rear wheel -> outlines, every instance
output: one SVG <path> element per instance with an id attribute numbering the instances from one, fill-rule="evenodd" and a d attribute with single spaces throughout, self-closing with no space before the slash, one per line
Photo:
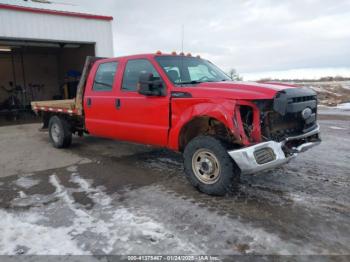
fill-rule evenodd
<path id="1" fill-rule="evenodd" d="M 72 141 L 72 134 L 70 126 L 68 122 L 64 119 L 57 116 L 54 116 L 50 118 L 49 125 L 49 136 L 52 144 L 57 148 L 66 148 L 70 146 Z"/>
<path id="2" fill-rule="evenodd" d="M 197 188 L 202 192 L 212 195 L 224 195 L 233 191 L 238 187 L 239 183 L 240 171 L 239 169 L 228 154 L 226 149 L 222 142 L 214 137 L 206 136 L 199 136 L 189 142 L 184 151 L 184 166 L 186 175 L 193 186 Z"/>

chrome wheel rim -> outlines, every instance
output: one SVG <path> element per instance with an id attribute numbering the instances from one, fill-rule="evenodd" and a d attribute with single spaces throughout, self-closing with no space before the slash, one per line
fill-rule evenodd
<path id="1" fill-rule="evenodd" d="M 59 142 L 61 136 L 60 127 L 59 128 L 58 124 L 54 123 L 51 127 L 51 135 L 54 142 L 57 143 Z"/>
<path id="2" fill-rule="evenodd" d="M 192 161 L 192 168 L 195 175 L 198 179 L 200 181 L 205 184 L 212 184 L 218 181 L 220 174 L 221 169 L 220 164 L 216 156 L 210 150 L 204 149 L 198 149 L 193 156 Z"/>

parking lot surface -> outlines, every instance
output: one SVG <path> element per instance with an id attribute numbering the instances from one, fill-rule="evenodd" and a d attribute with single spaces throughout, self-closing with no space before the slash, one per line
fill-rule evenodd
<path id="1" fill-rule="evenodd" d="M 213 197 L 197 192 L 184 177 L 181 155 L 167 150 L 91 137 L 75 138 L 71 149 L 59 150 L 50 147 L 47 133 L 38 132 L 40 124 L 32 124 L 0 127 L 0 255 L 25 254 L 180 254 L 300 254 L 350 255 L 350 118 L 330 115 L 320 120 L 323 144 L 301 155 L 282 168 L 252 176 L 242 176 L 239 191 L 229 196 Z"/>

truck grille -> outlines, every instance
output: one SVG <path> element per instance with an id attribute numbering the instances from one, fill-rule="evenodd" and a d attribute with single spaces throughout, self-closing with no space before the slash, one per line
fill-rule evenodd
<path id="1" fill-rule="evenodd" d="M 309 89 L 297 88 L 283 90 L 277 94 L 273 102 L 272 109 L 264 113 L 263 119 L 262 130 L 263 136 L 269 140 L 282 141 L 287 137 L 301 134 L 309 131 L 314 128 L 316 124 L 317 104 L 317 100 L 316 93 Z M 302 112 L 308 108 L 310 114 L 303 114 Z"/>
<path id="2" fill-rule="evenodd" d="M 292 103 L 297 103 L 304 102 L 312 100 L 316 100 L 317 98 L 314 96 L 304 96 L 302 97 L 297 97 L 291 98 L 289 102 Z"/>

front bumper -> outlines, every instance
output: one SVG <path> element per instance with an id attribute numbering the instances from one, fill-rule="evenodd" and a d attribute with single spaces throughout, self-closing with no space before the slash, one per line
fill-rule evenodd
<path id="1" fill-rule="evenodd" d="M 264 142 L 251 146 L 236 150 L 229 151 L 228 153 L 236 163 L 241 170 L 241 174 L 251 174 L 262 171 L 274 168 L 283 165 L 289 161 L 298 154 L 307 150 L 314 146 L 318 145 L 321 141 L 319 137 L 320 129 L 318 124 L 317 127 L 307 133 L 297 136 L 286 138 L 283 142 L 278 142 L 272 141 Z M 286 144 L 292 141 L 300 141 L 301 143 L 296 147 L 291 148 L 286 151 Z"/>

